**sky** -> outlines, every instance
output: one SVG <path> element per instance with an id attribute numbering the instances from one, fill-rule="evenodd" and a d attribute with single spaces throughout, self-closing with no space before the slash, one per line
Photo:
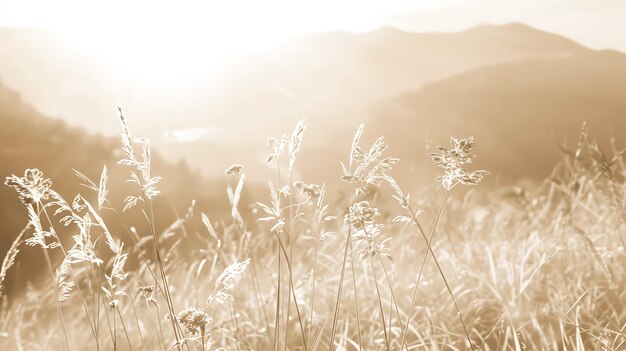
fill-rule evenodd
<path id="1" fill-rule="evenodd" d="M 462 29 L 485 22 L 500 23 L 518 21 L 571 36 L 584 44 L 597 48 L 613 47 L 626 51 L 626 1 L 620 0 L 386 0 L 379 1 L 363 0 L 319 0 L 311 1 L 289 0 L 208 0 L 202 1 L 118 0 L 100 1 L 78 0 L 22 0 L 0 2 L 0 26 L 31 26 L 51 28 L 73 36 L 78 40 L 122 40 L 126 37 L 136 38 L 155 34 L 166 39 L 184 34 L 194 40 L 203 40 L 232 51 L 262 48 L 273 45 L 291 37 L 313 32 L 333 30 L 366 31 L 382 24 L 394 23 L 411 30 L 428 31 L 449 31 Z"/>
<path id="2" fill-rule="evenodd" d="M 522 22 L 540 29 L 563 35 L 594 49 L 614 49 L 626 52 L 626 0 L 378 0 L 319 0 L 311 1 L 289 0 L 207 0 L 203 1 L 119 0 L 100 1 L 78 0 L 20 0 L 16 1 L 0 1 L 0 26 L 19 27 L 40 27 L 54 30 L 76 45 L 96 51 L 104 59 L 110 61 L 116 69 L 138 75 L 151 76 L 154 69 L 184 57 L 190 67 L 205 66 L 208 70 L 242 53 L 268 49 L 292 38 L 310 33 L 337 30 L 360 32 L 371 30 L 384 25 L 391 25 L 410 31 L 426 32 L 435 31 L 458 31 L 485 23 L 498 24 Z"/>

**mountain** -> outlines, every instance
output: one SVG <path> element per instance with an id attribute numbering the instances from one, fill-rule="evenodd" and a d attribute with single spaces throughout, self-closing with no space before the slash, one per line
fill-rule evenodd
<path id="1" fill-rule="evenodd" d="M 292 40 L 263 54 L 252 56 L 239 63 L 236 78 L 223 86 L 217 103 L 208 107 L 239 130 L 241 121 L 256 121 L 244 129 L 245 135 L 256 136 L 261 132 L 263 137 L 282 131 L 274 126 L 288 122 L 293 123 L 303 117 L 336 124 L 351 125 L 360 117 L 347 117 L 346 113 L 358 113 L 364 102 L 393 96 L 426 83 L 436 81 L 477 67 L 531 58 L 565 56 L 588 50 L 568 39 L 519 24 L 500 26 L 483 26 L 456 33 L 411 33 L 388 27 L 365 33 L 334 32 L 315 34 Z"/>
<path id="2" fill-rule="evenodd" d="M 523 180 L 540 181 L 548 176 L 559 156 L 558 146 L 567 141 L 570 147 L 575 147 L 582 124 L 586 121 L 591 134 L 602 142 L 604 152 L 610 153 L 610 140 L 614 139 L 616 147 L 626 146 L 626 63 L 626 55 L 615 51 L 590 51 L 579 54 L 563 57 L 532 59 L 479 68 L 423 87 L 373 105 L 369 114 L 370 127 L 378 130 L 400 147 L 393 148 L 392 152 L 405 160 L 401 166 L 413 178 L 434 172 L 434 166 L 422 167 L 431 164 L 426 153 L 436 145 L 447 145 L 449 136 L 463 137 L 476 136 L 478 157 L 475 166 L 493 172 L 492 180 L 508 185 Z"/>
<path id="3" fill-rule="evenodd" d="M 81 50 L 44 31 L 21 29 L 0 29 L 0 46 L 3 56 L 0 60 L 0 74 L 8 85 L 22 93 L 34 106 L 47 114 L 62 116 L 72 124 L 83 126 L 91 131 L 110 132 L 116 127 L 110 105 L 121 102 L 137 122 L 136 132 L 150 138 L 157 149 L 170 159 L 185 158 L 209 174 L 215 174 L 233 161 L 242 162 L 257 174 L 262 172 L 264 153 L 261 147 L 267 137 L 289 131 L 298 119 L 305 117 L 309 120 L 307 142 L 313 149 L 334 142 L 328 129 L 352 129 L 361 122 L 369 104 L 478 67 L 534 58 L 561 57 L 589 51 L 568 39 L 516 23 L 501 26 L 487 25 L 456 33 L 410 33 L 389 27 L 366 33 L 337 32 L 314 34 L 291 40 L 273 49 L 228 62 L 217 73 L 206 75 L 198 72 L 195 83 L 172 85 L 164 89 L 142 87 L 108 67 L 102 58 Z M 191 131 L 196 137 L 190 142 L 181 142 L 169 134 L 181 129 Z M 162 67 L 170 71 L 178 67 Z M 215 132 L 205 133 L 205 127 Z"/>

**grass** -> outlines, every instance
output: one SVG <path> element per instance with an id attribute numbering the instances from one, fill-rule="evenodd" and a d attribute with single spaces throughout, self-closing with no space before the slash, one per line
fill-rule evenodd
<path id="1" fill-rule="evenodd" d="M 120 108 L 123 159 L 119 163 L 130 170 L 129 180 L 136 184 L 136 193 L 129 194 L 121 207 L 108 202 L 108 172 L 106 166 L 97 182 L 77 171 L 78 179 L 91 194 L 67 201 L 53 190 L 52 182 L 35 169 L 7 177 L 6 184 L 16 190 L 29 215 L 29 221 L 5 257 L 0 278 L 2 283 L 22 250 L 43 250 L 52 279 L 40 288 L 29 287 L 23 296 L 4 297 L 0 315 L 1 349 L 32 350 L 220 350 L 626 350 L 626 170 L 621 150 L 603 151 L 584 129 L 574 150 L 564 149 L 563 158 L 543 184 L 530 192 L 521 188 L 495 195 L 479 188 L 486 171 L 466 171 L 472 160 L 473 138 L 451 140 L 451 145 L 430 156 L 444 173 L 432 184 L 409 195 L 402 190 L 416 185 L 397 183 L 390 173 L 399 160 L 385 155 L 388 144 L 380 137 L 368 150 L 360 145 L 365 126 L 360 125 L 349 150 L 342 180 L 354 196 L 335 201 L 322 184 L 310 184 L 296 177 L 299 150 L 305 139 L 306 122 L 300 121 L 291 135 L 269 140 L 268 166 L 276 169 L 276 178 L 268 183 L 269 199 L 258 199 L 255 208 L 258 218 L 244 218 L 239 211 L 241 194 L 245 187 L 244 166 L 236 164 L 225 172 L 236 181 L 236 189 L 228 188 L 232 219 L 214 223 L 192 203 L 186 214 L 159 234 L 152 203 L 159 197 L 159 178 L 152 176 L 148 140 L 132 138 L 125 118 Z M 140 211 L 144 223 L 126 223 L 125 211 Z M 68 226 L 74 233 L 70 249 L 58 228 Z M 125 229 L 125 233 L 110 232 L 107 220 Z M 63 262 L 51 261 L 49 251 L 62 252 Z M 457 187 L 477 185 L 462 197 Z"/>

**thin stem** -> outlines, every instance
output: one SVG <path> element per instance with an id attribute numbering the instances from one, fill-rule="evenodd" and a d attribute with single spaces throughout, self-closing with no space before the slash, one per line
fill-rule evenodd
<path id="1" fill-rule="evenodd" d="M 433 241 L 437 226 L 441 217 L 449 192 L 450 191 L 446 190 L 431 232 L 429 240 L 426 236 L 413 211 L 410 210 L 413 220 L 418 227 L 423 237 L 427 244 L 427 250 L 422 261 L 416 284 L 414 290 L 412 298 L 411 306 L 407 320 L 406 329 L 403 333 L 403 340 L 401 345 L 404 345 L 405 340 L 412 314 L 418 287 L 429 252 L 433 259 L 451 298 L 465 333 L 467 339 L 472 350 L 476 350 L 474 346 L 460 311 L 458 304 L 446 277 L 432 249 L 432 241 Z"/>
<path id="2" fill-rule="evenodd" d="M 300 326 L 303 344 L 306 350 L 308 350 L 305 333 L 300 312 L 299 309 L 294 287 L 293 280 L 290 279 L 290 286 L 299 322 Z M 281 249 L 285 258 L 287 266 L 289 272 L 291 272 L 291 265 L 289 259 L 288 261 L 287 253 L 280 238 L 279 234 L 274 231 L 274 233 L 278 240 Z M 291 278 L 291 275 L 288 276 Z"/>
<path id="3" fill-rule="evenodd" d="M 90 327 L 94 337 L 96 336 L 95 328 L 90 315 L 86 304 L 86 300 L 83 293 L 76 275 L 73 268 L 71 264 L 69 266 L 70 272 L 73 278 L 76 283 L 75 286 L 76 286 L 80 296 L 82 305 L 86 315 L 89 322 Z M 57 234 L 50 217 L 46 209 L 46 205 L 42 204 L 41 208 L 49 224 L 52 229 L 55 238 L 59 244 L 59 247 L 62 251 L 64 257 L 66 257 L 67 253 Z M 96 337 L 96 342 L 97 350 L 99 350 L 99 344 Z M 38 206 L 39 209 L 39 203 Z"/>
<path id="4" fill-rule="evenodd" d="M 391 296 L 391 308 L 395 307 L 395 311 L 397 315 L 398 319 L 398 322 L 401 324 L 400 327 L 402 330 L 402 326 L 401 321 L 402 321 L 394 291 L 393 290 L 393 286 L 387 270 L 383 260 L 379 252 L 377 255 L 380 261 L 386 280 L 388 284 Z M 391 335 L 391 320 L 390 322 L 389 332 Z M 390 321 L 392 318 L 392 311 L 390 311 Z"/>
<path id="5" fill-rule="evenodd" d="M 257 273 L 255 266 L 254 260 L 250 261 L 251 270 L 251 274 L 256 297 L 260 309 L 266 325 L 269 334 L 269 330 L 270 324 L 267 315 L 265 307 L 265 300 L 259 284 Z M 251 256 L 246 244 L 246 256 L 251 258 Z"/>
<path id="6" fill-rule="evenodd" d="M 115 307 L 114 308 L 117 312 L 120 319 L 121 324 L 128 343 L 129 349 L 131 351 L 133 350 L 129 335 L 128 334 L 126 327 L 120 312 L 119 309 L 120 308 Z M 115 312 L 114 313 L 115 315 Z"/>
<path id="7" fill-rule="evenodd" d="M 359 306 L 358 298 L 358 294 L 354 264 L 354 259 L 352 253 L 350 255 L 350 262 L 353 284 L 355 300 L 355 306 L 357 325 L 358 336 L 359 346 L 359 351 L 363 349 L 362 337 L 361 328 Z"/>
<path id="8" fill-rule="evenodd" d="M 110 338 L 113 340 L 114 336 L 113 337 L 113 332 L 109 318 L 108 311 L 108 309 L 104 300 L 104 296 L 100 293 L 98 296 L 98 306 L 100 309 L 100 305 L 104 306 L 103 310 L 104 312 L 104 316 L 106 320 Z"/>
<path id="9" fill-rule="evenodd" d="M 383 327 L 385 337 L 385 341 L 386 345 L 388 351 L 390 350 L 390 346 L 389 337 L 387 333 L 383 307 L 382 302 L 381 296 L 379 288 L 377 276 L 373 262 L 373 258 L 372 258 L 374 250 L 374 240 L 372 236 L 367 232 L 367 223 L 361 222 L 362 228 L 367 239 L 369 251 L 368 254 L 376 289 Z"/>
<path id="10" fill-rule="evenodd" d="M 281 263 L 282 259 L 280 253 L 280 247 L 277 248 L 278 258 L 277 262 L 278 266 L 277 289 L 276 305 L 275 318 L 275 329 L 274 336 L 275 334 L 274 343 L 274 350 L 279 350 L 280 346 L 280 313 L 281 291 L 282 290 L 281 283 Z"/>
<path id="11" fill-rule="evenodd" d="M 278 261 L 278 267 L 277 290 L 276 310 L 275 319 L 275 337 L 274 346 L 276 351 L 280 350 L 280 317 L 282 289 L 283 289 L 282 280 L 283 279 L 281 265 L 282 267 L 282 257 L 280 254 L 280 246 L 277 247 Z M 275 156 L 277 168 L 278 184 L 278 189 L 280 189 L 282 182 L 280 163 L 280 158 Z"/>
<path id="12" fill-rule="evenodd" d="M 294 239 L 292 231 L 293 227 L 292 199 L 293 170 L 290 168 L 289 179 L 289 228 L 288 232 L 289 238 L 289 262 L 293 262 L 293 255 Z M 290 317 L 291 297 L 288 293 L 287 298 L 287 307 L 286 322 L 285 333 L 289 332 Z M 292 273 L 291 269 L 289 269 L 289 281 L 292 282 L 293 280 Z M 285 341 L 284 350 L 287 351 L 287 333 L 285 336 Z"/>
<path id="13" fill-rule="evenodd" d="M 117 350 L 117 335 L 116 318 L 117 320 L 115 313 L 113 313 L 113 335 L 114 333 L 113 340 L 113 345 L 114 351 Z"/>
<path id="14" fill-rule="evenodd" d="M 238 336 L 239 334 L 238 322 L 236 314 L 233 307 L 231 303 L 228 303 L 229 312 L 231 315 L 231 319 L 235 330 L 234 335 L 235 343 L 237 351 L 240 351 Z"/>
<path id="15" fill-rule="evenodd" d="M 110 208 L 103 207 L 106 209 L 108 209 L 115 213 L 117 218 L 121 225 L 122 225 L 133 242 L 137 251 L 141 257 L 142 261 L 145 263 L 146 267 L 151 275 L 154 279 L 158 289 L 162 290 L 161 286 L 158 283 L 158 279 L 150 264 L 149 260 L 141 249 L 139 243 L 131 232 L 126 224 L 125 224 L 118 211 L 114 209 L 110 203 L 107 198 L 106 202 L 112 207 Z"/>
<path id="16" fill-rule="evenodd" d="M 424 255 L 421 263 L 415 286 L 413 291 L 412 296 L 411 302 L 407 319 L 406 328 L 403 330 L 402 335 L 401 347 L 407 347 L 405 343 L 406 335 L 411 321 L 416 300 L 417 292 L 421 279 L 429 251 L 432 255 L 431 243 L 434 233 L 448 195 L 448 191 L 445 191 L 444 198 L 441 204 L 434 224 L 431 233 L 430 239 L 427 238 L 425 233 L 414 212 L 407 203 L 407 207 L 411 215 L 413 221 L 416 225 L 421 233 L 424 240 L 427 245 L 427 250 Z"/>
<path id="17" fill-rule="evenodd" d="M 128 284 L 126 284 L 126 290 L 130 300 L 138 332 L 140 340 L 142 345 L 142 349 L 145 351 L 146 350 L 144 341 L 141 329 L 139 322 L 139 320 L 134 302 L 134 298 L 128 286 Z"/>
<path id="18" fill-rule="evenodd" d="M 313 324 L 314 309 L 315 293 L 316 271 L 318 251 L 318 242 L 316 239 L 314 250 L 314 262 L 312 276 L 311 290 L 310 309 L 310 316 L 308 328 L 308 339 L 311 340 L 311 336 Z"/>
<path id="19" fill-rule="evenodd" d="M 378 299 L 379 307 L 380 310 L 383 327 L 385 342 L 387 351 L 391 350 L 390 349 L 389 338 L 387 332 L 385 319 L 384 314 L 384 309 L 383 309 L 381 297 L 378 283 L 377 276 L 373 262 L 372 256 L 370 253 L 369 257 L 370 267 L 371 267 Z"/>
<path id="20" fill-rule="evenodd" d="M 58 297 L 59 292 L 58 287 L 56 282 L 56 278 L 49 255 L 47 251 L 47 248 L 43 248 L 46 261 L 52 276 L 52 282 L 56 293 L 55 296 L 56 307 L 57 307 L 58 320 L 60 327 L 60 334 L 62 333 L 64 337 L 67 350 L 71 350 L 69 344 L 67 337 L 67 333 L 64 320 L 62 311 Z M 59 344 L 61 341 L 59 338 Z M 60 349 L 62 347 L 59 345 Z"/>
<path id="21" fill-rule="evenodd" d="M 344 256 L 342 261 L 342 265 L 339 284 L 337 296 L 333 318 L 333 322 L 331 332 L 330 342 L 329 349 L 330 351 L 334 350 L 334 339 L 336 331 L 338 315 L 338 311 L 339 309 L 342 291 L 345 272 L 345 268 L 349 250 L 350 245 L 351 231 L 351 226 L 348 230 L 344 252 Z"/>
<path id="22" fill-rule="evenodd" d="M 204 351 L 205 351 L 205 328 L 203 325 L 201 328 L 201 350 Z"/>
<path id="23" fill-rule="evenodd" d="M 160 333 L 160 322 L 157 326 L 157 323 L 154 317 L 151 309 L 147 299 L 144 299 L 148 310 L 148 313 L 154 325 L 157 336 L 159 346 L 162 351 L 163 351 L 164 340 L 162 336 L 162 333 Z"/>
<path id="24" fill-rule="evenodd" d="M 141 187 L 142 193 L 149 220 L 150 228 L 153 237 L 154 249 L 155 249 L 157 265 L 159 269 L 163 285 L 163 293 L 165 297 L 170 317 L 176 342 L 177 350 L 182 350 L 180 343 L 180 335 L 179 337 L 180 327 L 176 319 L 176 314 L 173 306 L 173 302 L 169 291 L 169 287 L 159 248 L 158 240 L 156 233 L 153 209 L 152 202 L 145 193 L 143 187 L 140 183 Z"/>
<path id="25" fill-rule="evenodd" d="M 161 338 L 164 346 L 165 344 L 165 338 L 162 326 L 160 320 L 161 313 L 160 310 L 158 303 L 156 305 L 155 303 L 156 315 L 156 320 L 158 324 L 159 330 L 161 334 Z"/>

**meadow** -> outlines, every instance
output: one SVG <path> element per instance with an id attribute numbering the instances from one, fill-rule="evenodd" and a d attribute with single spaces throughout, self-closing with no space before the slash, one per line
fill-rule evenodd
<path id="1" fill-rule="evenodd" d="M 115 167 L 124 167 L 135 191 L 126 195 L 124 203 L 109 202 L 109 168 L 94 180 L 78 171 L 74 180 L 84 185 L 84 193 L 67 200 L 55 191 L 54 182 L 33 166 L 22 175 L 8 175 L 5 184 L 16 190 L 15 206 L 21 201 L 30 219 L 18 237 L 5 257 L 0 274 L 3 283 L 24 250 L 38 251 L 46 258 L 46 281 L 17 296 L 3 296 L 0 315 L 0 348 L 8 350 L 519 350 L 626 350 L 626 169 L 621 149 L 602 150 L 583 125 L 577 144 L 563 150 L 563 158 L 541 185 L 531 188 L 517 187 L 503 191 L 481 188 L 481 180 L 490 174 L 472 168 L 474 137 L 436 140 L 441 146 L 430 157 L 441 168 L 431 184 L 400 184 L 393 178 L 393 168 L 400 160 L 387 153 L 392 140 L 378 139 L 370 146 L 361 141 L 363 134 L 378 136 L 364 125 L 356 126 L 355 139 L 345 141 L 342 183 L 348 197 L 336 197 L 322 184 L 311 184 L 294 170 L 308 160 L 297 157 L 306 137 L 306 121 L 300 121 L 292 132 L 267 141 L 267 164 L 276 174 L 265 186 L 267 195 L 249 204 L 241 201 L 245 186 L 245 165 L 235 164 L 224 172 L 229 179 L 230 220 L 216 220 L 189 200 L 190 205 L 165 231 L 157 231 L 153 202 L 159 201 L 159 176 L 152 174 L 149 140 L 134 137 L 120 108 L 122 158 Z M 138 210 L 141 223 L 129 223 L 126 213 Z M 250 204 L 255 218 L 241 213 Z M 124 231 L 109 230 L 112 221 Z"/>

